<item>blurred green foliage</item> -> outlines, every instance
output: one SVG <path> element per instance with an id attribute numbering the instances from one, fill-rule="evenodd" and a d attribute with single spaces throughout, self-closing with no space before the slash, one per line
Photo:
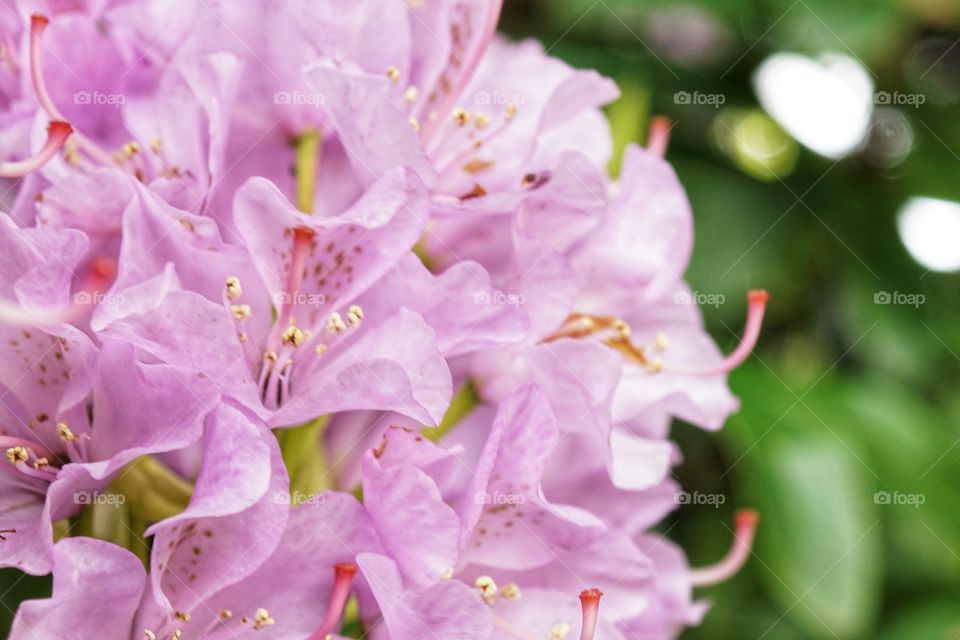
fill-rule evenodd
<path id="1" fill-rule="evenodd" d="M 956 392 L 960 358 L 958 275 L 931 273 L 912 260 L 898 236 L 895 214 L 908 197 L 924 195 L 960 201 L 960 4 L 950 0 L 767 0 L 759 1 L 517 0 L 507 5 L 507 31 L 514 37 L 537 36 L 553 54 L 576 66 L 597 68 L 620 82 L 625 97 L 609 109 L 618 149 L 644 140 L 650 114 L 665 114 L 675 122 L 668 154 L 688 192 L 694 208 L 697 240 L 688 278 L 695 292 L 723 296 L 723 304 L 703 307 L 709 328 L 722 347 L 733 348 L 742 325 L 747 288 L 764 287 L 772 294 L 768 317 L 756 356 L 731 376 L 731 385 L 742 401 L 742 410 L 716 435 L 679 424 L 675 432 L 686 459 L 676 472 L 687 491 L 724 494 L 724 505 L 684 505 L 664 528 L 698 566 L 712 562 L 726 553 L 735 508 L 755 505 L 762 514 L 755 554 L 742 573 L 726 584 L 701 591 L 716 604 L 701 626 L 684 634 L 688 639 L 743 639 L 856 638 L 957 640 L 960 636 L 960 397 Z M 868 68 L 877 91 L 923 93 L 925 104 L 898 108 L 915 137 L 907 155 L 893 162 L 872 156 L 870 147 L 838 161 L 822 158 L 796 144 L 761 111 L 751 80 L 759 63 L 776 52 L 851 55 Z M 722 119 L 762 130 L 766 157 L 745 158 L 716 134 Z M 677 104 L 675 93 L 696 91 L 725 97 L 722 106 Z M 877 294 L 896 291 L 924 296 L 923 305 L 877 304 Z M 699 54 L 688 45 L 698 37 L 705 44 Z"/>

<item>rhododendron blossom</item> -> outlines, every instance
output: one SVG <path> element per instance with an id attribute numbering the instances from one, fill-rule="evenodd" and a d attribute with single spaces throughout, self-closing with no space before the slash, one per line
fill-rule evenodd
<path id="1" fill-rule="evenodd" d="M 0 23 L 1 178 L 10 186 L 0 228 L 0 438 L 6 460 L 0 479 L 0 564 L 53 578 L 52 596 L 20 605 L 11 638 L 178 640 L 256 637 L 310 640 L 369 637 L 396 640 L 668 639 L 700 621 L 710 608 L 692 590 L 725 581 L 747 562 L 759 517 L 750 509 L 738 511 L 729 554 L 711 566 L 691 568 L 682 550 L 653 530 L 677 505 L 680 488 L 670 472 L 682 454 L 669 437 L 674 418 L 716 431 L 738 406 L 726 376 L 749 357 L 760 335 L 768 294 L 749 291 L 741 342 L 727 356 L 712 342 L 684 276 L 692 249 L 693 213 L 666 154 L 670 123 L 654 118 L 648 148 L 628 147 L 618 181 L 606 174 L 614 145 L 601 108 L 619 97 L 615 82 L 552 57 L 536 41 L 510 42 L 496 34 L 501 2 L 455 0 L 263 1 L 138 0 L 66 3 L 20 1 Z"/>

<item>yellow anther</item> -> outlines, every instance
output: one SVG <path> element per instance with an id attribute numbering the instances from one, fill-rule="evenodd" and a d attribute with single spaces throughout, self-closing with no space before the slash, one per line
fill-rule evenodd
<path id="1" fill-rule="evenodd" d="M 457 125 L 462 127 L 469 123 L 470 115 L 468 111 L 461 107 L 457 107 L 459 108 L 454 109 L 452 115 L 454 121 Z"/>
<path id="2" fill-rule="evenodd" d="M 237 333 L 238 337 L 238 338 L 241 343 L 246 343 L 248 337 L 246 333 L 247 332 L 241 331 Z"/>
<path id="3" fill-rule="evenodd" d="M 188 622 L 191 620 L 191 616 L 189 613 L 182 611 L 175 611 L 175 617 L 180 620 L 184 622 Z"/>
<path id="4" fill-rule="evenodd" d="M 123 145 L 122 150 L 123 154 L 127 157 L 131 157 L 139 153 L 140 149 L 139 145 L 136 141 L 132 141 Z"/>
<path id="5" fill-rule="evenodd" d="M 357 305 L 353 305 L 348 308 L 347 317 L 347 321 L 350 325 L 355 327 L 360 324 L 364 317 L 363 311 L 361 307 Z"/>
<path id="6" fill-rule="evenodd" d="M 224 609 L 219 612 L 219 617 L 224 620 L 232 618 L 233 614 L 230 610 L 228 610 Z"/>
<path id="7" fill-rule="evenodd" d="M 668 337 L 666 334 L 661 332 L 655 337 L 654 346 L 657 350 L 662 351 L 666 350 L 669 346 L 670 342 Z"/>
<path id="8" fill-rule="evenodd" d="M 286 328 L 282 334 L 282 340 L 283 344 L 295 347 L 300 346 L 304 340 L 304 333 L 298 327 L 291 325 Z"/>
<path id="9" fill-rule="evenodd" d="M 521 592 L 519 586 L 515 583 L 509 583 L 500 588 L 500 593 L 504 599 L 513 601 L 521 599 Z"/>
<path id="10" fill-rule="evenodd" d="M 48 465 L 49 461 L 45 458 L 38 458 L 33 464 L 34 469 L 38 470 Z"/>
<path id="11" fill-rule="evenodd" d="M 481 130 L 486 128 L 490 123 L 490 117 L 483 113 L 476 113 L 474 117 L 475 123 L 476 128 Z"/>
<path id="12" fill-rule="evenodd" d="M 255 613 L 254 618 L 253 629 L 258 630 L 264 627 L 274 625 L 275 621 L 270 615 L 267 610 L 263 608 L 258 608 Z"/>
<path id="13" fill-rule="evenodd" d="M 414 131 L 419 131 L 420 129 L 420 124 L 417 118 L 416 117 L 412 117 L 408 120 L 410 125 Z"/>
<path id="14" fill-rule="evenodd" d="M 156 640 L 156 635 L 151 630 L 147 629 L 148 630 L 144 630 L 144 635 L 146 639 L 147 640 Z"/>
<path id="15" fill-rule="evenodd" d="M 419 95 L 419 89 L 415 86 L 409 86 L 406 90 L 404 94 L 404 99 L 407 103 L 411 103 L 415 101 Z"/>
<path id="16" fill-rule="evenodd" d="M 267 360 L 271 362 L 276 362 L 278 358 L 277 354 L 273 351 L 269 351 L 264 354 L 264 358 Z"/>
<path id="17" fill-rule="evenodd" d="M 154 154 L 159 154 L 162 149 L 162 143 L 160 137 L 153 137 L 150 142 L 150 146 L 151 150 Z"/>
<path id="18" fill-rule="evenodd" d="M 618 318 L 615 318 L 612 323 L 612 327 L 623 337 L 626 338 L 630 336 L 631 330 L 628 324 L 624 321 Z"/>
<path id="19" fill-rule="evenodd" d="M 240 305 L 231 305 L 230 309 L 234 317 L 238 321 L 242 321 L 250 317 L 252 311 L 250 306 L 245 304 Z"/>
<path id="20" fill-rule="evenodd" d="M 346 329 L 346 325 L 338 312 L 334 312 L 329 316 L 326 327 L 329 334 L 336 334 Z"/>
<path id="21" fill-rule="evenodd" d="M 57 432 L 60 439 L 66 442 L 76 441 L 78 438 L 72 431 L 69 427 L 66 422 L 61 421 L 57 425 Z"/>
<path id="22" fill-rule="evenodd" d="M 482 597 L 488 604 L 493 602 L 496 598 L 498 590 L 495 581 L 489 576 L 484 575 L 478 577 L 475 582 L 475 587 L 479 589 Z"/>
<path id="23" fill-rule="evenodd" d="M 26 461 L 28 458 L 28 452 L 23 446 L 16 446 L 7 449 L 6 454 L 8 461 L 12 464 L 22 461 Z"/>
<path id="24" fill-rule="evenodd" d="M 240 281 L 236 276 L 231 276 L 226 279 L 225 287 L 228 297 L 232 300 L 239 298 L 242 294 L 242 289 Z"/>
<path id="25" fill-rule="evenodd" d="M 395 66 L 390 66 L 387 70 L 387 76 L 395 85 L 399 81 L 401 73 L 399 69 Z"/>
<path id="26" fill-rule="evenodd" d="M 327 345 L 325 344 L 318 344 L 315 349 L 316 353 L 319 355 L 323 355 L 327 350 Z"/>
<path id="27" fill-rule="evenodd" d="M 516 115 L 518 111 L 518 107 L 516 103 L 511 102 L 507 105 L 506 109 L 505 116 L 508 121 L 513 119 Z"/>
<path id="28" fill-rule="evenodd" d="M 570 629 L 569 625 L 565 623 L 559 623 L 554 625 L 551 629 L 549 633 L 549 640 L 564 640 L 569 633 Z"/>

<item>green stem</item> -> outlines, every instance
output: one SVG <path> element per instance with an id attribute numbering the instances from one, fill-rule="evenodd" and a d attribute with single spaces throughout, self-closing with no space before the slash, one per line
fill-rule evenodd
<path id="1" fill-rule="evenodd" d="M 449 407 L 438 427 L 426 427 L 421 430 L 421 435 L 436 443 L 451 430 L 480 403 L 480 398 L 476 387 L 472 381 L 468 380 L 454 396 Z"/>
<path id="2" fill-rule="evenodd" d="M 332 480 L 321 438 L 331 416 L 322 416 L 300 426 L 277 431 L 277 437 L 280 443 L 281 453 L 290 478 L 290 494 L 298 493 L 308 497 L 331 487 Z"/>
<path id="3" fill-rule="evenodd" d="M 151 523 L 157 522 L 182 512 L 188 506 L 193 490 L 192 485 L 183 479 L 157 460 L 149 456 L 142 456 L 129 463 L 118 475 L 111 485 L 110 490 L 124 495 L 132 516 L 144 522 Z"/>
<path id="4" fill-rule="evenodd" d="M 295 143 L 295 167 L 296 199 L 297 207 L 305 213 L 312 213 L 316 186 L 316 177 L 321 140 L 320 132 L 315 129 L 310 129 L 302 134 Z"/>

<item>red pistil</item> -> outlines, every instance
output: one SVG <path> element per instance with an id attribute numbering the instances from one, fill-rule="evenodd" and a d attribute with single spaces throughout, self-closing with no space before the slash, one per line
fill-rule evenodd
<path id="1" fill-rule="evenodd" d="M 675 366 L 663 365 L 663 371 L 688 375 L 703 376 L 717 375 L 731 371 L 738 366 L 750 355 L 758 340 L 769 295 L 765 290 L 754 290 L 749 293 L 748 315 L 741 341 L 734 351 L 719 363 L 702 367 L 692 366 Z"/>
<path id="2" fill-rule="evenodd" d="M 673 125 L 669 118 L 665 116 L 656 116 L 651 119 L 649 128 L 648 139 L 648 149 L 660 157 L 664 157 L 667 150 L 670 138 L 670 132 Z"/>
<path id="3" fill-rule="evenodd" d="M 593 640 L 598 620 L 600 599 L 603 594 L 599 589 L 593 588 L 581 592 L 580 597 L 582 608 L 582 626 L 580 640 Z"/>
<path id="4" fill-rule="evenodd" d="M 324 618 L 319 628 L 307 640 L 323 640 L 336 629 L 342 614 L 348 598 L 353 579 L 357 571 L 356 565 L 352 563 L 336 563 L 335 568 L 335 579 L 328 607 Z"/>
<path id="5" fill-rule="evenodd" d="M 759 514 L 754 509 L 740 510 L 735 515 L 735 525 L 734 540 L 728 553 L 719 563 L 691 571 L 691 583 L 695 586 L 710 586 L 726 580 L 736 574 L 749 558 L 759 519 Z"/>
<path id="6" fill-rule="evenodd" d="M 291 253 L 291 264 L 287 275 L 286 290 L 286 297 L 283 301 L 276 327 L 285 328 L 292 309 L 295 305 L 296 296 L 303 281 L 304 269 L 311 245 L 317 233 L 312 229 L 302 226 L 293 229 L 293 247 Z"/>
<path id="7" fill-rule="evenodd" d="M 47 140 L 41 149 L 33 156 L 24 160 L 0 163 L 0 178 L 17 178 L 39 169 L 54 157 L 62 148 L 67 139 L 73 131 L 72 127 L 64 120 L 54 120 L 49 125 L 47 131 Z"/>

